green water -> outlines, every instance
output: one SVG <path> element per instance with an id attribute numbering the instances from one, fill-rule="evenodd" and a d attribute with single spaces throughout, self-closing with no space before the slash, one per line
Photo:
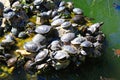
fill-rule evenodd
<path id="1" fill-rule="evenodd" d="M 105 33 L 106 37 L 106 48 L 103 56 L 97 59 L 95 60 L 97 61 L 92 60 L 88 63 L 82 66 L 78 69 L 74 70 L 72 68 L 67 71 L 55 72 L 51 72 L 50 74 L 42 76 L 47 80 L 100 80 L 100 76 L 102 76 L 108 78 L 113 78 L 117 80 L 120 80 L 120 58 L 119 58 L 113 54 L 112 48 L 119 49 L 120 49 L 120 10 L 116 10 L 113 6 L 113 4 L 114 2 L 120 4 L 120 0 L 65 0 L 68 1 L 73 1 L 75 6 L 80 8 L 83 9 L 85 15 L 87 16 L 95 19 L 94 22 L 104 22 L 104 25 L 102 27 L 102 31 Z M 26 78 L 23 79 L 17 78 L 14 80 L 25 80 Z M 36 80 L 31 77 L 32 78 L 27 80 Z M 20 74 L 15 74 L 18 75 Z"/>

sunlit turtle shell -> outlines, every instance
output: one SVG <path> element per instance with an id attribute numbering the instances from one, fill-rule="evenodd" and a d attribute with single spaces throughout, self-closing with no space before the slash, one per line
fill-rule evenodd
<path id="1" fill-rule="evenodd" d="M 45 41 L 46 40 L 46 36 L 45 38 L 44 36 L 40 34 L 36 34 L 33 38 L 32 41 L 35 43 L 40 43 Z"/>
<path id="2" fill-rule="evenodd" d="M 37 70 L 42 70 L 44 67 L 44 69 L 48 67 L 48 64 L 46 63 L 44 63 L 36 66 Z"/>
<path id="3" fill-rule="evenodd" d="M 4 37 L 8 40 L 15 40 L 15 38 L 11 35 L 13 34 L 9 34 Z"/>
<path id="4" fill-rule="evenodd" d="M 3 46 L 12 45 L 15 43 L 15 39 L 11 34 L 7 34 L 9 35 L 6 35 L 4 40 L 2 40 L 2 44 Z"/>
<path id="5" fill-rule="evenodd" d="M 59 5 L 59 7 L 60 7 L 64 6 L 66 2 L 65 1 L 61 1 Z"/>
<path id="6" fill-rule="evenodd" d="M 6 13 L 3 14 L 4 18 L 10 19 L 15 16 L 15 12 L 13 11 L 8 11 L 10 12 Z"/>
<path id="7" fill-rule="evenodd" d="M 6 40 L 2 40 L 1 45 L 4 46 L 8 47 L 8 45 L 14 45 L 15 43 L 15 41 L 8 39 L 4 39 Z"/>
<path id="8" fill-rule="evenodd" d="M 77 53 L 77 49 L 76 49 L 73 47 L 69 45 L 64 45 L 62 48 L 62 49 L 71 54 L 76 54 Z"/>
<path id="9" fill-rule="evenodd" d="M 83 11 L 79 8 L 75 8 L 74 7 L 73 12 L 78 15 L 83 14 Z"/>
<path id="10" fill-rule="evenodd" d="M 56 40 L 54 41 L 52 41 L 52 43 L 50 45 L 51 50 L 59 50 L 61 48 L 60 41 Z"/>
<path id="11" fill-rule="evenodd" d="M 54 21 L 60 18 L 61 16 L 62 15 L 57 15 L 53 17 L 52 21 Z"/>
<path id="12" fill-rule="evenodd" d="M 60 7 L 58 8 L 58 12 L 61 12 L 65 10 L 65 6 Z"/>
<path id="13" fill-rule="evenodd" d="M 84 41 L 87 40 L 83 37 L 77 37 L 70 42 L 73 44 L 80 44 Z"/>
<path id="14" fill-rule="evenodd" d="M 86 40 L 87 41 L 82 42 L 80 46 L 83 47 L 92 47 L 93 45 L 91 42 Z"/>
<path id="15" fill-rule="evenodd" d="M 61 51 L 57 51 L 53 54 L 55 54 L 53 58 L 58 60 L 62 60 L 60 59 L 67 58 L 65 59 L 69 58 L 69 56 L 67 52 L 65 51 L 59 50 Z"/>
<path id="16" fill-rule="evenodd" d="M 59 13 L 55 10 L 54 10 L 51 15 L 53 17 L 54 17 Z"/>
<path id="17" fill-rule="evenodd" d="M 85 56 L 86 54 L 87 56 L 87 52 L 82 49 L 81 48 L 80 53 Z"/>
<path id="18" fill-rule="evenodd" d="M 77 27 L 78 25 L 79 24 L 73 23 L 72 22 L 72 27 Z"/>
<path id="19" fill-rule="evenodd" d="M 52 14 L 52 10 L 48 10 L 50 11 L 47 11 L 47 15 L 50 17 Z"/>
<path id="20" fill-rule="evenodd" d="M 52 27 L 48 25 L 40 25 L 42 26 L 38 26 L 35 30 L 35 32 L 39 34 L 43 34 L 48 33 L 51 29 Z"/>
<path id="21" fill-rule="evenodd" d="M 60 26 L 63 22 L 64 24 L 65 19 L 56 19 L 58 20 L 54 20 L 51 24 L 51 26 Z"/>
<path id="22" fill-rule="evenodd" d="M 65 22 L 62 24 L 61 25 L 62 28 L 66 28 L 71 26 L 71 22 Z"/>
<path id="23" fill-rule="evenodd" d="M 40 5 L 44 0 L 34 0 L 33 4 L 36 5 Z"/>
<path id="24" fill-rule="evenodd" d="M 39 50 L 39 46 L 33 42 L 32 41 L 30 42 L 26 42 L 23 47 L 26 51 L 33 52 L 37 52 Z"/>
<path id="25" fill-rule="evenodd" d="M 64 34 L 61 38 L 61 41 L 64 42 L 68 42 L 75 38 L 75 33 L 68 33 Z"/>
<path id="26" fill-rule="evenodd" d="M 42 12 L 42 14 L 41 12 L 39 16 L 44 19 L 49 19 L 50 16 L 46 13 L 48 12 Z"/>
<path id="27" fill-rule="evenodd" d="M 19 32 L 18 32 L 17 28 L 12 27 L 11 32 L 14 36 L 17 36 Z"/>
<path id="28" fill-rule="evenodd" d="M 18 35 L 19 38 L 23 38 L 23 39 L 28 37 L 28 35 L 23 31 L 24 32 L 20 32 Z"/>
<path id="29" fill-rule="evenodd" d="M 15 1 L 12 5 L 12 8 L 16 8 L 15 7 L 21 4 L 20 3 L 19 1 Z"/>
<path id="30" fill-rule="evenodd" d="M 41 61 L 47 57 L 48 53 L 48 49 L 44 49 L 44 50 L 39 52 L 36 56 L 35 58 L 35 62 L 37 62 Z"/>
<path id="31" fill-rule="evenodd" d="M 101 23 L 96 23 L 92 25 L 88 28 L 87 29 L 88 31 L 92 31 L 90 32 L 92 33 L 96 32 L 97 28 L 98 30 L 99 28 L 103 23 L 104 22 L 99 22 Z"/>

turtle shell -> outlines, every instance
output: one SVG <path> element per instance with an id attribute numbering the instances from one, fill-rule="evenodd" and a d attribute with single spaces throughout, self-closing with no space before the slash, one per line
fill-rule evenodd
<path id="1" fill-rule="evenodd" d="M 36 33 L 40 34 L 44 34 L 48 33 L 51 29 L 52 27 L 48 25 L 40 25 L 42 26 L 38 26 L 35 30 Z"/>
<path id="2" fill-rule="evenodd" d="M 83 47 L 92 47 L 93 45 L 91 42 L 86 40 L 87 41 L 82 42 L 80 46 Z"/>
<path id="3" fill-rule="evenodd" d="M 37 52 L 39 50 L 39 46 L 33 42 L 32 41 L 30 42 L 26 42 L 23 47 L 26 51 L 33 52 Z"/>
<path id="4" fill-rule="evenodd" d="M 75 8 L 74 7 L 73 12 L 78 15 L 83 14 L 83 11 L 79 8 Z"/>
<path id="5" fill-rule="evenodd" d="M 64 50 L 71 54 L 76 54 L 77 53 L 77 49 L 76 49 L 73 47 L 69 45 L 65 45 L 62 47 L 63 49 Z"/>
<path id="6" fill-rule="evenodd" d="M 61 59 L 65 58 L 69 58 L 69 57 L 68 53 L 62 50 L 58 51 L 56 51 L 55 54 L 54 59 L 60 60 Z"/>
<path id="7" fill-rule="evenodd" d="M 68 42 L 72 40 L 73 38 L 74 40 L 75 34 L 76 33 L 68 33 L 64 34 L 61 38 L 61 41 L 64 42 Z"/>
<path id="8" fill-rule="evenodd" d="M 64 24 L 65 19 L 56 19 L 58 20 L 54 20 L 51 24 L 51 26 L 60 26 L 63 22 Z"/>
<path id="9" fill-rule="evenodd" d="M 44 36 L 40 34 L 36 34 L 33 38 L 32 41 L 36 43 L 40 43 L 44 41 L 45 41 L 46 37 L 44 37 Z"/>
<path id="10" fill-rule="evenodd" d="M 74 39 L 70 42 L 73 44 L 81 44 L 83 41 L 87 40 L 83 37 L 78 37 Z"/>
<path id="11" fill-rule="evenodd" d="M 35 58 L 35 62 L 37 62 L 41 61 L 46 58 L 48 54 L 48 50 L 47 49 L 43 49 L 45 50 L 39 52 L 36 56 Z"/>

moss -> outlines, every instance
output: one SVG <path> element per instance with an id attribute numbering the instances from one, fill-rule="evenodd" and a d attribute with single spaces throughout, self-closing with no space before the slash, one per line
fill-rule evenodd
<path id="1" fill-rule="evenodd" d="M 35 25 L 36 23 L 36 16 L 32 16 L 29 20 L 29 21 L 34 23 Z"/>
<path id="2" fill-rule="evenodd" d="M 25 42 L 27 42 L 31 41 L 34 35 L 35 34 L 31 34 L 28 38 L 24 39 L 22 39 L 16 38 L 17 42 L 16 46 L 20 49 L 23 49 L 23 46 Z"/>

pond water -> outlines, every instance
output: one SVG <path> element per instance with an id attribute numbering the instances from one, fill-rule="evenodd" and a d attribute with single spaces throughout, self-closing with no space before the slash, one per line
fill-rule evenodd
<path id="1" fill-rule="evenodd" d="M 95 19 L 94 22 L 104 22 L 104 25 L 102 27 L 102 31 L 105 33 L 106 37 L 106 48 L 103 56 L 99 58 L 94 61 L 94 59 L 90 61 L 84 65 L 82 65 L 79 69 L 73 70 L 72 67 L 69 71 L 53 72 L 49 73 L 51 74 L 41 76 L 37 76 L 40 78 L 37 80 L 100 80 L 100 76 L 107 78 L 112 78 L 118 80 L 120 80 L 120 58 L 119 58 L 116 56 L 114 54 L 112 50 L 113 48 L 116 49 L 120 49 L 120 9 L 113 6 L 113 3 L 118 3 L 116 4 L 120 5 L 120 0 L 65 0 L 68 1 L 73 1 L 75 6 L 80 8 L 83 9 L 84 12 L 86 16 L 90 17 Z M 15 80 L 36 80 L 37 78 L 38 77 L 33 78 L 32 76 L 28 79 L 27 79 L 22 76 L 26 74 L 22 73 L 24 74 L 20 76 L 23 78 L 21 79 L 17 76 L 17 79 L 13 79 Z M 19 75 L 20 74 L 16 74 L 14 75 Z"/>

